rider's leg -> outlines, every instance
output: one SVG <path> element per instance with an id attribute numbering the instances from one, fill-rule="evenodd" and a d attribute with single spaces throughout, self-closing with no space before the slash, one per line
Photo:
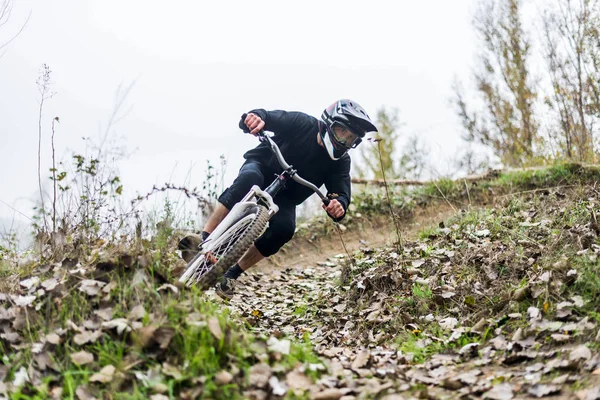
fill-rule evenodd
<path id="1" fill-rule="evenodd" d="M 239 260 L 238 264 L 243 271 L 247 270 L 256 264 L 260 261 L 265 258 L 258 250 L 254 244 L 253 244 L 243 257 Z"/>
<path id="2" fill-rule="evenodd" d="M 203 228 L 203 232 L 212 233 L 213 231 L 219 224 L 228 214 L 230 210 L 226 206 L 219 202 L 218 202 L 213 212 L 209 217 L 206 223 Z"/>
<path id="3" fill-rule="evenodd" d="M 212 233 L 216 227 L 227 215 L 233 206 L 243 198 L 250 190 L 252 186 L 256 185 L 263 188 L 265 180 L 259 164 L 255 162 L 246 162 L 241 168 L 237 177 L 232 184 L 219 196 L 217 205 L 215 209 L 208 219 L 203 229 L 206 233 Z"/>
<path id="4" fill-rule="evenodd" d="M 233 297 L 235 288 L 235 281 L 243 272 L 251 267 L 264 258 L 276 253 L 282 246 L 292 238 L 295 230 L 295 205 L 285 205 L 279 204 L 279 210 L 269 222 L 269 226 L 263 235 L 256 240 L 254 244 L 241 259 L 224 274 L 224 280 L 217 284 L 215 288 L 217 295 L 225 299 L 229 300 Z"/>
<path id="5" fill-rule="evenodd" d="M 278 252 L 280 248 L 292 238 L 295 230 L 295 205 L 280 205 L 279 213 L 278 211 L 269 222 L 269 227 L 261 237 L 256 240 L 256 241 L 236 265 L 232 266 L 224 275 L 226 278 L 237 279 L 242 273 L 250 268 L 263 259 Z"/>

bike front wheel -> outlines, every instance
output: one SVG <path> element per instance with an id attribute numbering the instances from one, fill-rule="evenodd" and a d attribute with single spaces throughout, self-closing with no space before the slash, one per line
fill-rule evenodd
<path id="1" fill-rule="evenodd" d="M 206 289 L 212 286 L 218 281 L 228 268 L 235 264 L 242 257 L 255 241 L 264 231 L 267 225 L 269 218 L 268 210 L 263 205 L 257 205 L 255 212 L 248 214 L 231 224 L 231 226 L 217 238 L 212 239 L 213 243 L 208 252 L 201 252 L 189 262 L 185 272 L 179 280 L 189 286 L 195 284 L 201 289 Z M 216 263 L 212 263 L 215 259 Z"/>

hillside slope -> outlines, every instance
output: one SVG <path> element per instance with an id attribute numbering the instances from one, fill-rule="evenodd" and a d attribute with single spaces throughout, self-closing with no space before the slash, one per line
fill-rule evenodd
<path id="1" fill-rule="evenodd" d="M 475 185 L 444 181 L 411 193 L 394 189 L 391 209 L 403 230 L 398 241 L 386 196 L 379 192 L 356 196 L 356 208 L 341 233 L 350 251 L 339 251 L 340 235 L 324 220 L 304 225 L 276 266 L 268 264 L 244 276 L 231 304 L 224 304 L 213 295 L 175 286 L 182 266 L 173 249 L 177 239 L 165 233 L 149 242 L 99 243 L 91 249 L 68 245 L 61 254 L 16 266 L 3 261 L 0 301 L 0 392 L 11 398 L 311 398 L 320 399 L 387 398 L 474 398 L 509 399 L 516 397 L 600 398 L 595 379 L 600 372 L 598 325 L 600 300 L 598 214 L 600 209 L 599 174 L 597 169 L 566 165 L 538 171 L 501 175 Z M 376 220 L 379 226 L 372 231 L 391 232 L 387 245 L 373 246 L 369 239 L 381 240 L 387 235 L 356 235 Z M 317 260 L 310 248 L 332 253 Z"/>

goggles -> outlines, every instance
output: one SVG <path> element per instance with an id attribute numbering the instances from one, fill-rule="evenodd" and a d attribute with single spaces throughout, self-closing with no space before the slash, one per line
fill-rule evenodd
<path id="1" fill-rule="evenodd" d="M 360 144 L 362 140 L 359 136 L 346 125 L 337 121 L 332 124 L 330 131 L 334 140 L 335 144 L 348 149 L 354 148 Z"/>

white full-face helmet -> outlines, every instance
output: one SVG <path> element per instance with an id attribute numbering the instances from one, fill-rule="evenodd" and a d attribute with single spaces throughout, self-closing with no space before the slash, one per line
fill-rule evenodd
<path id="1" fill-rule="evenodd" d="M 354 148 L 359 145 L 367 132 L 377 132 L 377 128 L 372 122 L 365 110 L 357 103 L 348 99 L 341 99 L 332 104 L 324 110 L 321 117 L 326 126 L 326 130 L 321 133 L 324 146 L 332 160 L 339 160 L 349 149 Z"/>

